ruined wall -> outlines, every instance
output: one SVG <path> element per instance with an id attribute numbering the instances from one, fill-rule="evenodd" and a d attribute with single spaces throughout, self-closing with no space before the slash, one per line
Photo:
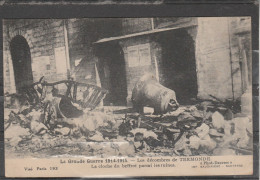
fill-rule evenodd
<path id="1" fill-rule="evenodd" d="M 231 49 L 232 69 L 234 94 L 235 98 L 240 97 L 252 83 L 252 61 L 251 40 L 251 18 L 249 17 L 235 17 L 229 19 L 230 35 Z M 244 62 L 248 62 L 246 64 L 247 68 L 247 72 L 244 72 L 243 66 L 245 65 Z M 247 81 L 249 82 L 244 82 Z"/>
<path id="2" fill-rule="evenodd" d="M 25 38 L 29 45 L 30 49 L 32 63 L 33 79 L 34 81 L 38 81 L 44 74 L 46 81 L 56 81 L 68 78 L 67 75 L 65 40 L 65 33 L 64 29 L 66 26 L 69 51 L 68 53 L 70 61 L 71 75 L 77 80 L 83 82 L 95 84 L 96 80 L 95 62 L 97 61 L 94 51 L 93 41 L 94 42 L 103 37 L 107 37 L 111 36 L 115 33 L 114 29 L 120 30 L 121 25 L 117 19 L 71 19 L 67 20 L 49 19 L 37 20 L 22 19 L 18 20 L 8 20 L 4 21 L 4 60 L 5 92 L 10 92 L 14 93 L 16 91 L 15 84 L 12 60 L 9 47 L 11 41 L 15 36 L 20 35 Z M 60 89 L 64 89 L 66 87 L 61 86 Z"/>
<path id="3" fill-rule="evenodd" d="M 212 95 L 222 99 L 228 98 L 232 97 L 232 90 L 231 69 L 230 52 L 229 37 L 228 18 L 198 18 L 198 25 L 196 41 L 196 56 L 197 66 L 198 88 L 198 97 L 204 99 L 209 97 L 209 95 Z"/>
<path id="4" fill-rule="evenodd" d="M 4 20 L 4 40 L 3 44 L 4 48 L 4 72 L 5 80 L 4 82 L 5 92 L 15 92 L 15 86 L 13 70 L 12 60 L 10 52 L 10 43 L 15 36 L 20 35 L 25 38 L 30 48 L 31 58 L 32 62 L 33 80 L 38 81 L 40 77 L 44 75 L 46 80 L 51 80 L 53 81 L 62 79 L 67 77 L 66 69 L 64 70 L 59 69 L 59 73 L 57 73 L 57 70 L 55 54 L 60 53 L 59 51 L 65 48 L 64 34 L 63 27 L 63 21 L 61 20 L 45 19 L 47 20 L 26 20 Z M 60 61 L 67 61 L 64 58 Z"/>
<path id="5" fill-rule="evenodd" d="M 213 95 L 221 99 L 230 98 L 238 98 L 242 95 L 242 90 L 241 86 L 242 82 L 241 68 L 239 63 L 242 49 L 247 49 L 249 59 L 251 58 L 250 27 L 250 19 L 243 20 L 242 24 L 240 20 L 245 18 L 230 17 L 230 18 L 223 17 L 221 18 L 198 18 L 198 26 L 196 40 L 196 56 L 197 66 L 198 88 L 198 97 L 204 99 L 209 98 L 209 95 Z M 247 34 L 242 36 L 246 39 L 247 45 L 241 47 L 239 44 L 239 36 L 237 32 L 238 30 L 241 34 Z"/>
<path id="6" fill-rule="evenodd" d="M 70 58 L 71 68 L 72 74 L 75 78 L 78 81 L 92 84 L 96 84 L 96 80 L 95 63 L 98 61 L 96 52 L 95 51 L 95 47 L 94 42 L 105 37 L 114 36 L 117 32 L 121 30 L 121 25 L 118 21 L 118 19 L 114 19 L 108 18 L 104 19 L 100 18 L 85 18 L 83 19 L 68 19 L 67 22 L 69 46 Z M 117 29 L 117 31 L 114 30 Z"/>

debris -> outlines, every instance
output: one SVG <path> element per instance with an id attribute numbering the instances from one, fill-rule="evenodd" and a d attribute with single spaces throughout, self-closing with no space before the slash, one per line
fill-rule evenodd
<path id="1" fill-rule="evenodd" d="M 212 118 L 213 113 L 209 111 L 207 113 L 205 110 L 204 115 L 204 120 L 208 120 Z"/>
<path id="2" fill-rule="evenodd" d="M 22 142 L 22 138 L 18 136 L 15 136 L 9 140 L 9 144 L 14 147 L 18 145 L 21 140 Z"/>
<path id="3" fill-rule="evenodd" d="M 250 123 L 247 123 L 246 128 L 247 132 L 251 135 L 249 136 L 253 136 L 253 127 L 252 122 L 248 122 Z"/>
<path id="4" fill-rule="evenodd" d="M 99 132 L 97 131 L 94 135 L 88 138 L 88 140 L 97 142 L 101 142 L 104 141 L 103 135 Z"/>
<path id="5" fill-rule="evenodd" d="M 152 137 L 155 139 L 159 138 L 158 137 L 153 131 L 150 131 L 146 129 L 142 128 L 137 128 L 130 131 L 130 132 L 135 135 L 135 134 L 139 133 L 143 134 L 144 139 L 145 138 Z"/>
<path id="6" fill-rule="evenodd" d="M 180 133 L 180 129 L 167 128 L 166 130 L 170 132 L 171 133 Z"/>
<path id="7" fill-rule="evenodd" d="M 203 112 L 201 112 L 197 110 L 196 111 L 192 111 L 191 114 L 192 116 L 199 120 L 202 120 L 203 118 Z"/>
<path id="8" fill-rule="evenodd" d="M 196 136 L 191 136 L 189 139 L 190 143 L 189 145 L 190 147 L 195 149 L 197 150 L 201 147 L 205 153 L 206 150 L 206 152 L 211 151 L 216 147 L 216 143 L 215 141 L 211 139 L 209 135 L 207 135 L 202 139 Z"/>
<path id="9" fill-rule="evenodd" d="M 200 145 L 202 148 L 204 152 L 208 152 L 214 150 L 212 149 L 216 148 L 217 144 L 216 143 L 213 139 L 212 140 L 208 134 L 207 136 L 205 136 L 202 140 L 201 138 Z"/>
<path id="10" fill-rule="evenodd" d="M 232 155 L 236 155 L 236 154 L 235 150 L 227 148 L 216 148 L 215 150 L 214 148 L 213 155 L 222 156 Z"/>
<path id="11" fill-rule="evenodd" d="M 252 111 L 253 113 L 252 109 L 253 105 L 252 107 L 252 88 L 250 87 L 248 87 L 246 91 L 241 97 L 241 110 L 242 114 L 244 114 L 248 116 L 248 117 L 252 117 Z"/>
<path id="12" fill-rule="evenodd" d="M 144 114 L 153 114 L 154 110 L 154 108 L 148 107 L 143 107 Z"/>
<path id="13" fill-rule="evenodd" d="M 181 113 L 178 117 L 178 121 L 192 120 L 196 120 L 191 114 L 187 112 L 185 112 Z"/>
<path id="14" fill-rule="evenodd" d="M 176 142 L 174 145 L 174 150 L 179 151 L 183 151 L 188 145 L 189 139 L 187 139 L 187 133 L 185 133 L 183 134 L 181 136 L 179 135 L 177 136 L 181 138 L 177 141 Z"/>
<path id="15" fill-rule="evenodd" d="M 7 143 L 19 150 L 34 152 L 41 151 L 47 152 L 51 149 L 55 149 L 62 153 L 67 154 L 77 153 L 82 155 L 101 156 L 134 156 L 138 153 L 139 156 L 149 156 L 155 153 L 166 155 L 170 155 L 175 154 L 180 156 L 201 155 L 227 155 L 252 154 L 253 145 L 252 140 L 253 136 L 252 119 L 246 116 L 242 113 L 235 113 L 233 109 L 226 104 L 232 102 L 206 101 L 190 106 L 182 106 L 172 112 L 175 102 L 171 100 L 167 102 L 173 94 L 159 84 L 158 82 L 150 81 L 146 79 L 148 81 L 140 85 L 148 87 L 137 87 L 141 89 L 156 85 L 159 93 L 165 92 L 166 94 L 161 97 L 157 96 L 145 97 L 153 99 L 155 103 L 168 106 L 159 107 L 155 106 L 146 108 L 146 104 L 142 104 L 145 114 L 134 113 L 132 109 L 112 106 L 108 107 L 100 107 L 94 110 L 94 103 L 80 102 L 73 98 L 73 94 L 60 95 L 56 88 L 51 88 L 54 94 L 47 93 L 46 97 L 36 106 L 24 104 L 20 106 L 20 111 L 16 109 L 9 109 L 5 110 L 5 134 Z M 153 109 L 160 115 L 151 114 Z M 70 111 L 81 112 L 74 114 L 70 113 Z"/>
<path id="16" fill-rule="evenodd" d="M 10 139 L 16 137 L 20 137 L 29 136 L 30 134 L 29 129 L 23 128 L 19 125 L 17 124 L 11 124 L 11 125 L 6 131 L 5 129 L 5 134 L 4 134 L 6 139 Z"/>
<path id="17" fill-rule="evenodd" d="M 135 152 L 146 152 L 150 150 L 149 146 L 147 144 L 144 140 L 140 141 L 134 141 Z"/>
<path id="18" fill-rule="evenodd" d="M 222 137 L 225 135 L 221 133 L 220 133 L 215 129 L 210 129 L 209 131 L 209 135 L 217 137 Z"/>
<path id="19" fill-rule="evenodd" d="M 129 133 L 132 129 L 132 123 L 131 125 L 130 120 L 127 120 L 127 121 L 120 124 L 119 129 L 119 135 L 124 136 L 128 135 Z"/>
<path id="20" fill-rule="evenodd" d="M 212 123 L 215 128 L 219 129 L 224 127 L 225 123 L 224 117 L 217 111 L 216 112 L 212 114 Z"/>
<path id="21" fill-rule="evenodd" d="M 224 119 L 227 120 L 232 120 L 234 117 L 234 115 L 231 109 L 228 108 L 224 115 Z"/>
<path id="22" fill-rule="evenodd" d="M 134 156 L 135 154 L 135 147 L 133 142 L 126 142 L 128 141 L 124 142 L 120 145 L 119 146 L 119 155 L 126 156 Z"/>
<path id="23" fill-rule="evenodd" d="M 181 130 L 189 130 L 197 127 L 200 122 L 200 120 L 195 120 L 197 119 L 190 114 L 191 113 L 185 112 L 183 113 L 181 113 L 178 117 L 178 121 L 176 125 L 177 128 Z"/>
<path id="24" fill-rule="evenodd" d="M 190 141 L 189 146 L 190 147 L 194 149 L 198 150 L 200 146 L 200 138 L 196 136 L 191 136 L 189 139 L 189 143 Z"/>
<path id="25" fill-rule="evenodd" d="M 57 109 L 58 109 L 60 114 L 64 117 L 69 118 L 76 118 L 82 115 L 83 115 L 83 111 L 78 109 L 72 102 L 72 101 L 69 97 L 63 96 L 62 97 L 58 105 L 56 105 Z"/>
<path id="26" fill-rule="evenodd" d="M 55 131 L 56 132 L 60 134 L 65 136 L 69 135 L 70 132 L 70 128 L 66 127 L 62 127 L 64 128 L 56 128 Z"/>
<path id="27" fill-rule="evenodd" d="M 41 118 L 42 112 L 38 111 L 34 110 L 36 109 L 31 109 L 33 110 L 29 113 L 28 114 L 27 116 L 29 117 L 34 121 L 36 121 L 41 122 Z"/>
<path id="28" fill-rule="evenodd" d="M 186 107 L 179 107 L 177 110 L 169 112 L 170 115 L 173 116 L 178 116 L 186 110 Z"/>
<path id="29" fill-rule="evenodd" d="M 35 134 L 42 134 L 46 133 L 48 129 L 47 128 L 43 123 L 33 120 L 32 120 L 30 125 L 31 131 Z"/>
<path id="30" fill-rule="evenodd" d="M 191 112 L 197 111 L 198 110 L 196 106 L 192 105 L 194 106 L 190 106 L 189 109 L 188 107 L 186 111 Z"/>
<path id="31" fill-rule="evenodd" d="M 199 110 L 203 110 L 207 111 L 208 107 L 213 105 L 212 101 L 205 101 L 201 102 L 201 103 L 197 105 L 197 107 Z"/>
<path id="32" fill-rule="evenodd" d="M 224 125 L 224 133 L 226 136 L 230 136 L 231 135 L 231 131 L 232 127 L 231 122 L 230 124 L 227 120 Z"/>
<path id="33" fill-rule="evenodd" d="M 195 131 L 199 137 L 199 138 L 203 139 L 205 136 L 209 134 L 209 126 L 204 123 L 199 127 L 197 127 Z"/>

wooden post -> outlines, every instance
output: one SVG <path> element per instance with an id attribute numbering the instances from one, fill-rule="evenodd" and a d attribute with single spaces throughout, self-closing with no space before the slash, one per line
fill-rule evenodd
<path id="1" fill-rule="evenodd" d="M 69 53 L 68 38 L 68 34 L 66 24 L 66 20 L 63 20 L 64 35 L 65 45 L 66 58 L 67 72 L 68 77 L 70 77 L 70 60 Z"/>

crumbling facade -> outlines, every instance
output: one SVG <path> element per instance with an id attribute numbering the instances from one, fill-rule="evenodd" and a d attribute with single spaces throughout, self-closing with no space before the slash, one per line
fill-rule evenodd
<path id="1" fill-rule="evenodd" d="M 6 157 L 20 156 L 43 157 L 62 155 L 82 155 L 87 157 L 144 156 L 185 156 L 212 155 L 216 156 L 231 155 L 253 155 L 252 95 L 250 89 L 252 79 L 251 58 L 251 37 L 250 18 L 244 17 L 223 17 L 215 18 L 133 18 L 103 19 L 70 19 L 66 20 L 50 19 L 28 20 L 4 20 L 4 83 L 5 97 L 4 120 Z"/>
<path id="2" fill-rule="evenodd" d="M 225 17 L 221 18 L 132 18 L 110 19 L 79 19 L 59 20 L 55 19 L 41 20 L 4 20 L 4 60 L 5 92 L 14 93 L 23 85 L 18 83 L 22 81 L 29 83 L 37 81 L 43 76 L 50 81 L 65 79 L 69 76 L 80 82 L 96 84 L 110 91 L 104 101 L 105 105 L 130 105 L 132 92 L 135 82 L 145 73 L 151 73 L 165 86 L 176 91 L 177 98 L 181 99 L 180 103 L 186 103 L 192 98 L 208 99 L 212 95 L 221 99 L 235 99 L 240 97 L 248 88 L 252 81 L 251 39 L 251 22 L 249 17 Z M 21 60 L 22 65 L 15 67 L 13 61 Z M 20 77 L 15 74 L 20 71 L 24 72 L 24 76 Z M 12 51 L 21 52 L 16 55 Z M 18 48 L 22 46 L 27 48 Z"/>

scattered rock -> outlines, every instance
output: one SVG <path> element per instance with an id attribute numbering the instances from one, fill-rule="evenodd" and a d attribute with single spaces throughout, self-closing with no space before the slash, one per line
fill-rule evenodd
<path id="1" fill-rule="evenodd" d="M 188 145 L 189 139 L 188 140 L 186 136 L 188 135 L 186 134 L 185 132 L 180 139 L 175 143 L 174 148 L 176 151 L 180 151 L 185 149 Z"/>
<path id="2" fill-rule="evenodd" d="M 57 132 L 62 135 L 66 136 L 69 135 L 70 131 L 70 128 L 66 127 L 62 127 L 64 128 L 57 128 L 56 127 L 55 132 Z"/>
<path id="3" fill-rule="evenodd" d="M 189 139 L 189 143 L 190 141 L 189 146 L 189 147 L 194 149 L 198 150 L 200 146 L 200 138 L 196 136 L 191 136 Z"/>
<path id="4" fill-rule="evenodd" d="M 224 133 L 226 136 L 230 136 L 231 134 L 232 127 L 231 122 L 230 124 L 227 120 L 224 125 Z"/>
<path id="5" fill-rule="evenodd" d="M 144 114 L 153 114 L 154 110 L 154 108 L 148 107 L 144 107 L 143 110 Z"/>
<path id="6" fill-rule="evenodd" d="M 191 114 L 192 116 L 198 119 L 203 119 L 203 113 L 197 110 L 198 111 L 192 111 Z"/>
<path id="7" fill-rule="evenodd" d="M 213 105 L 211 101 L 204 101 L 198 105 L 198 109 L 205 110 L 209 109 L 208 108 L 208 106 L 212 106 Z"/>
<path id="8" fill-rule="evenodd" d="M 30 116 L 33 121 L 39 121 L 40 123 L 41 120 L 41 116 L 42 112 L 38 111 L 37 112 L 34 108 L 29 114 L 28 112 L 28 116 Z"/>
<path id="9" fill-rule="evenodd" d="M 152 131 L 150 131 L 144 128 L 137 128 L 130 131 L 130 132 L 134 134 L 135 136 L 136 133 L 140 133 L 144 135 L 143 136 L 144 138 L 153 137 L 155 139 L 159 138 L 158 137 L 157 134 L 156 134 Z"/>
<path id="10" fill-rule="evenodd" d="M 17 136 L 14 137 L 9 140 L 9 144 L 14 147 L 17 146 L 22 139 L 21 137 Z"/>
<path id="11" fill-rule="evenodd" d="M 134 142 L 123 142 L 119 147 L 119 155 L 126 156 L 134 156 L 135 154 L 135 147 L 133 143 Z"/>
<path id="12" fill-rule="evenodd" d="M 216 143 L 213 139 L 212 140 L 208 134 L 207 136 L 206 136 L 200 141 L 200 145 L 204 151 L 209 152 L 207 151 L 212 151 L 215 147 L 216 149 L 217 144 Z"/>
<path id="13" fill-rule="evenodd" d="M 124 122 L 121 123 L 118 128 L 119 128 L 119 135 L 124 136 L 126 136 L 128 133 L 129 135 L 129 133 L 132 129 L 132 125 L 129 119 L 128 121 Z"/>
<path id="14" fill-rule="evenodd" d="M 4 133 L 6 139 L 10 139 L 16 137 L 22 137 L 30 135 L 30 134 L 29 130 L 21 127 L 21 126 L 17 124 L 13 124 L 5 131 L 5 135 Z"/>
<path id="15" fill-rule="evenodd" d="M 99 132 L 97 131 L 93 136 L 88 138 L 89 140 L 93 141 L 100 142 L 104 141 L 103 135 Z"/>
<path id="16" fill-rule="evenodd" d="M 179 107 L 177 110 L 169 112 L 170 115 L 173 116 L 178 116 L 182 113 L 185 112 L 186 108 L 184 107 Z"/>
<path id="17" fill-rule="evenodd" d="M 225 125 L 225 121 L 223 115 L 222 117 L 222 113 L 221 115 L 217 110 L 216 112 L 212 114 L 212 122 L 213 126 L 217 129 L 223 128 Z"/>
<path id="18" fill-rule="evenodd" d="M 134 141 L 135 152 L 146 152 L 150 150 L 149 146 L 147 145 L 145 141 Z"/>
<path id="19" fill-rule="evenodd" d="M 35 120 L 31 121 L 30 127 L 32 132 L 35 134 L 43 134 L 47 132 L 47 128 L 44 124 L 37 121 L 33 121 Z"/>
<path id="20" fill-rule="evenodd" d="M 209 135 L 217 137 L 222 137 L 225 135 L 221 133 L 220 133 L 215 129 L 210 129 L 209 131 Z"/>
<path id="21" fill-rule="evenodd" d="M 214 148 L 213 155 L 221 156 L 236 155 L 236 154 L 235 150 L 227 148 L 216 148 L 215 150 Z"/>
<path id="22" fill-rule="evenodd" d="M 232 109 L 227 109 L 227 110 L 224 115 L 224 119 L 227 120 L 232 120 L 234 117 L 234 115 L 232 111 L 230 110 Z"/>
<path id="23" fill-rule="evenodd" d="M 187 112 L 185 112 L 181 113 L 178 117 L 178 121 L 192 120 L 196 120 L 191 114 Z"/>
<path id="24" fill-rule="evenodd" d="M 195 106 L 190 106 L 189 109 L 188 107 L 186 111 L 190 112 L 197 111 L 197 107 Z"/>
<path id="25" fill-rule="evenodd" d="M 209 119 L 212 118 L 213 113 L 209 111 L 204 113 L 204 117 L 205 119 Z"/>
<path id="26" fill-rule="evenodd" d="M 252 122 L 248 122 L 250 123 L 247 123 L 246 129 L 250 135 L 251 137 L 253 134 L 253 127 Z"/>
<path id="27" fill-rule="evenodd" d="M 209 126 L 204 123 L 199 127 L 197 127 L 195 131 L 199 137 L 199 138 L 203 139 L 205 136 L 209 134 Z"/>

